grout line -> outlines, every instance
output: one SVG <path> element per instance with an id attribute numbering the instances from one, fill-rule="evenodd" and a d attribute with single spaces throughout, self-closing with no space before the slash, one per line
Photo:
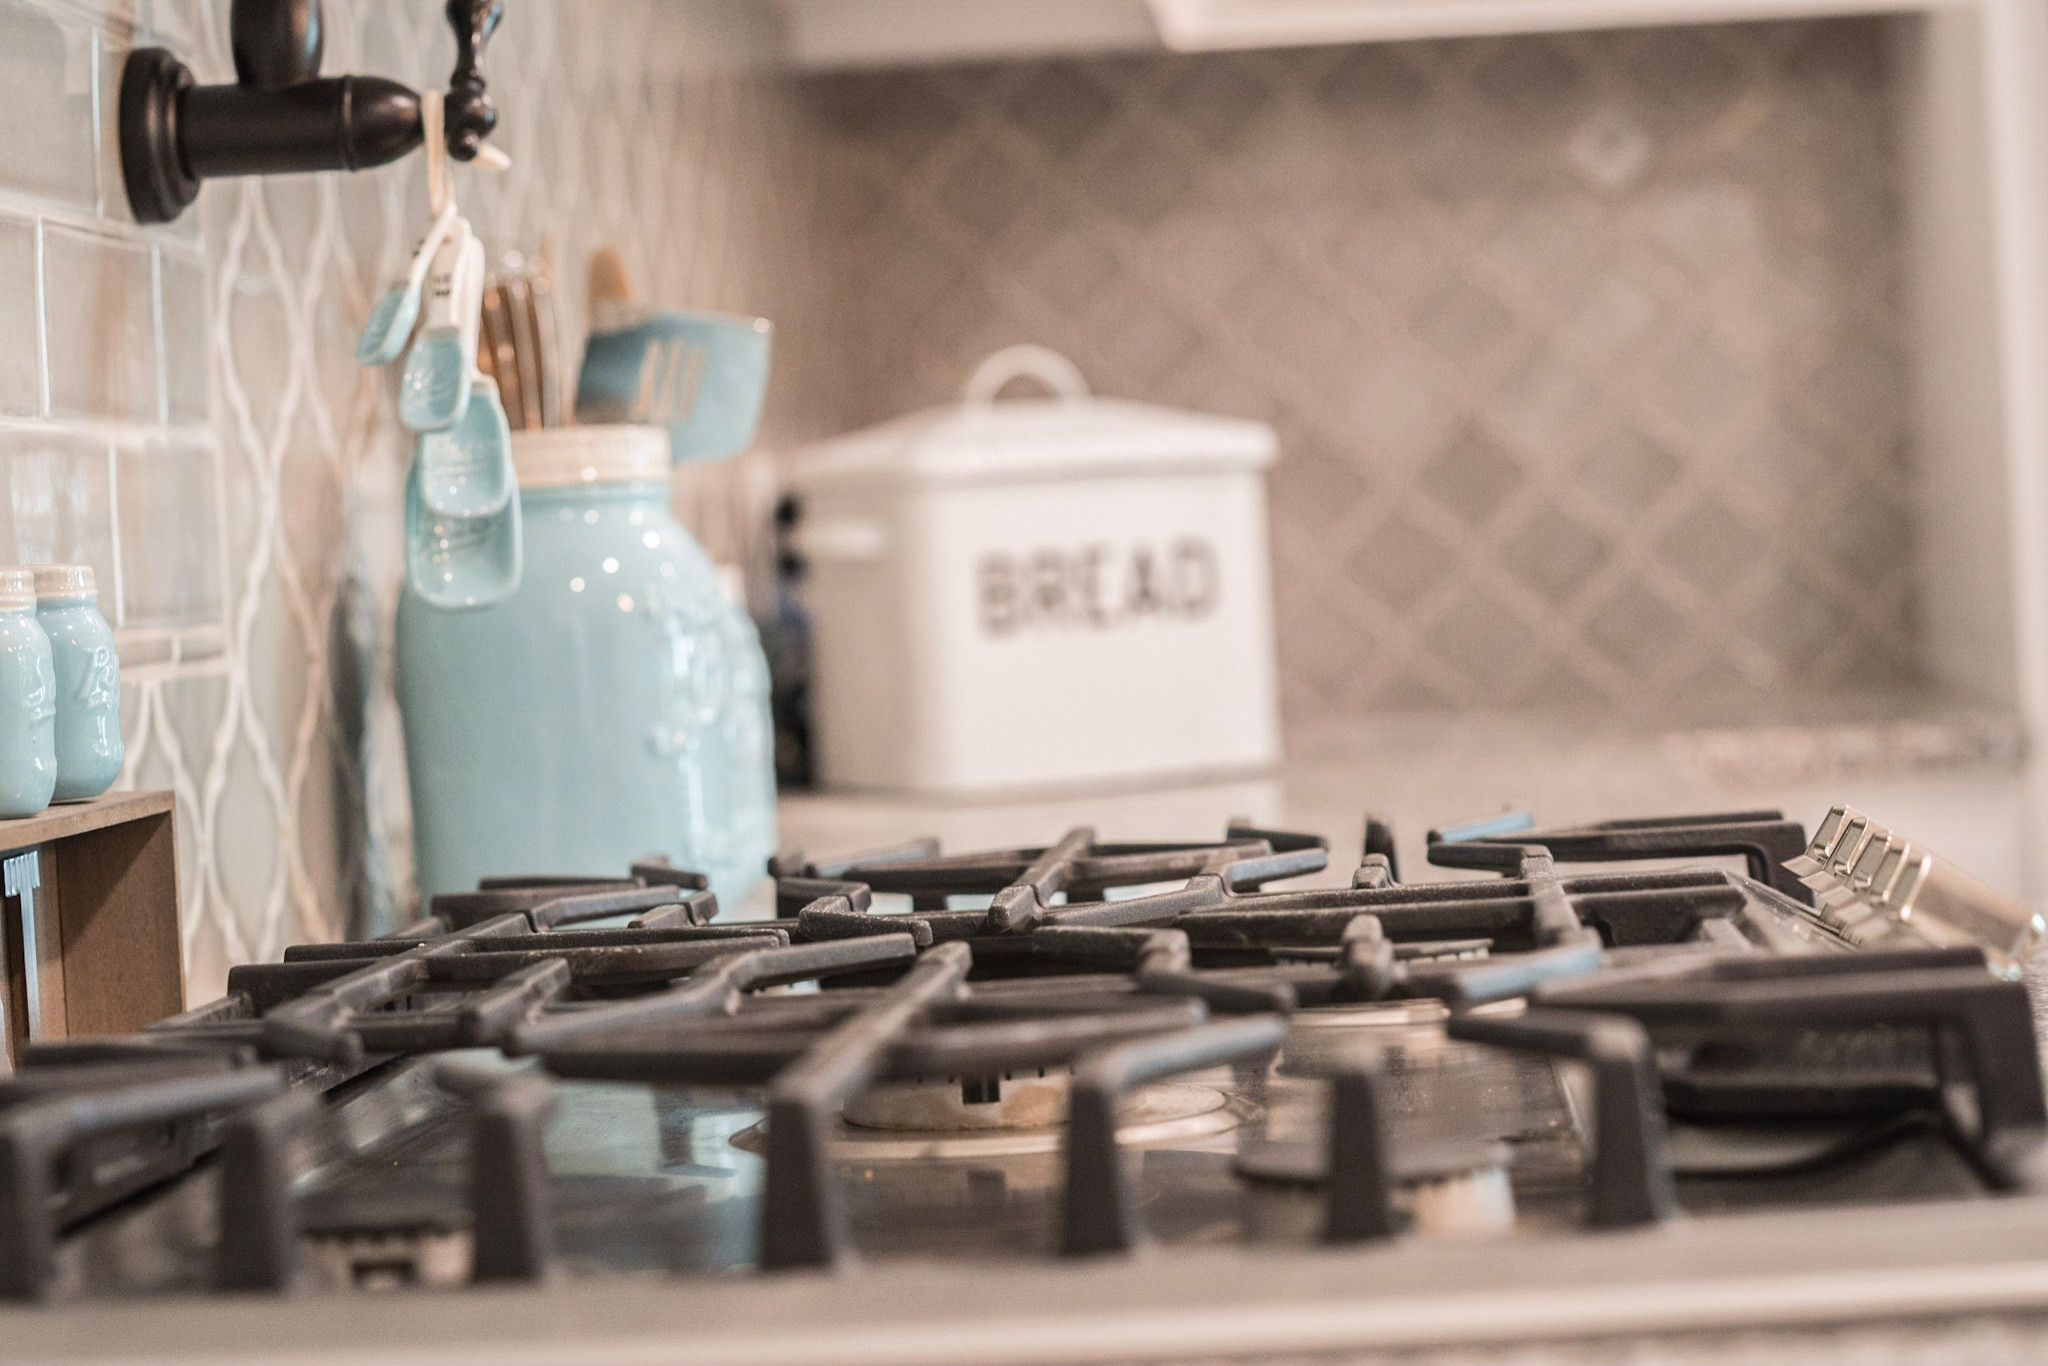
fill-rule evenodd
<path id="1" fill-rule="evenodd" d="M 105 130 L 102 111 L 103 89 L 102 55 L 104 47 L 103 34 L 95 27 L 89 33 L 90 60 L 89 89 L 90 93 L 95 194 L 94 204 L 95 216 L 104 219 L 106 214 L 107 188 L 105 181 Z"/>
<path id="2" fill-rule="evenodd" d="M 157 426 L 169 426 L 168 367 L 164 319 L 162 246 L 152 241 L 150 248 L 151 298 L 154 359 L 158 405 L 157 410 Z"/>
<path id="3" fill-rule="evenodd" d="M 117 628 L 126 623 L 125 577 L 120 510 L 118 443 L 110 439 L 107 446 L 108 478 L 108 511 L 115 606 L 115 621 Z"/>
<path id="4" fill-rule="evenodd" d="M 70 436 L 105 435 L 117 439 L 124 436 L 163 437 L 183 437 L 192 444 L 215 445 L 215 430 L 209 422 L 170 424 L 114 418 L 47 418 L 0 415 L 0 431 L 16 431 L 32 434 Z"/>
<path id="5" fill-rule="evenodd" d="M 43 221 L 39 218 L 34 220 L 37 355 L 39 378 L 38 417 L 48 418 L 52 408 L 52 388 L 47 319 L 48 301 L 47 295 L 45 231 Z"/>

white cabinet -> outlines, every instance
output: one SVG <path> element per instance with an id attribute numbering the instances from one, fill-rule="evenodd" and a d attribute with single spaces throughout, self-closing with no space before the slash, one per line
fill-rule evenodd
<path id="1" fill-rule="evenodd" d="M 1957 7 L 1973 0 L 782 0 L 790 60 L 800 68 L 817 69 L 1144 49 L 1196 51 L 1627 26 L 1790 18 Z"/>

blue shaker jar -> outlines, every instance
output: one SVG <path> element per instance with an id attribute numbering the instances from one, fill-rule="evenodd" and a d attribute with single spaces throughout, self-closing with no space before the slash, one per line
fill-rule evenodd
<path id="1" fill-rule="evenodd" d="M 51 801 L 57 779 L 55 724 L 56 688 L 50 641 L 36 617 L 35 573 L 25 568 L 0 568 L 0 818 L 22 818 L 40 813 Z"/>
<path id="2" fill-rule="evenodd" d="M 761 879 L 775 844 L 774 791 L 749 775 L 735 781 L 726 738 L 736 697 L 763 710 L 757 725 L 767 727 L 766 698 L 734 684 L 764 669 L 756 637 L 736 630 L 713 564 L 669 511 L 669 433 L 653 426 L 582 426 L 513 433 L 525 551 L 525 572 L 516 592 L 492 606 L 469 611 L 440 611 L 406 590 L 397 619 L 397 687 L 406 738 L 419 887 L 424 896 L 472 888 L 481 877 L 522 873 L 623 874 L 632 860 L 657 854 L 709 874 L 722 901 L 732 904 Z"/>
<path id="3" fill-rule="evenodd" d="M 57 770 L 54 802 L 85 800 L 106 792 L 119 777 L 125 757 L 119 714 L 119 664 L 112 630 L 99 610 L 93 568 L 83 565 L 33 565 L 38 620 L 50 640 L 56 684 L 55 746 Z"/>

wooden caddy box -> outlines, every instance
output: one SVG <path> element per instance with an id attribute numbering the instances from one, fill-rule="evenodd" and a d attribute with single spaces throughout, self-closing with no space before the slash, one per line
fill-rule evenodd
<path id="1" fill-rule="evenodd" d="M 37 817 L 0 821 L 0 891 L 4 891 L 4 1006 L 0 1018 L 6 1049 L 0 1067 L 7 1067 L 29 1042 L 131 1032 L 185 1008 L 173 804 L 170 792 L 115 792 L 91 801 L 53 806 Z"/>

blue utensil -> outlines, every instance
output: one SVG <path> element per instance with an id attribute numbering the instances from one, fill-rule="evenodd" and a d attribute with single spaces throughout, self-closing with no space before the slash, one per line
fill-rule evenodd
<path id="1" fill-rule="evenodd" d="M 509 425 L 495 380 L 479 373 L 472 377 L 470 398 L 460 418 L 446 430 L 421 433 L 416 441 L 416 469 L 423 502 L 430 512 L 445 517 L 480 518 L 496 514 L 512 500 L 517 484 L 511 449 Z"/>
<path id="2" fill-rule="evenodd" d="M 716 459 L 740 453 L 753 443 L 769 379 L 773 327 L 766 319 L 687 311 L 648 314 L 628 326 L 591 335 L 577 386 L 577 419 L 585 424 L 626 422 L 668 426 L 673 461 Z"/>
<path id="3" fill-rule="evenodd" d="M 361 366 L 380 366 L 391 363 L 402 353 L 419 317 L 423 284 L 428 271 L 455 218 L 455 210 L 452 202 L 433 221 L 402 282 L 392 287 L 374 306 L 356 345 L 355 356 Z"/>
<path id="4" fill-rule="evenodd" d="M 419 463 L 416 459 L 408 478 L 405 503 L 405 562 L 408 581 L 413 592 L 428 605 L 445 610 L 464 610 L 491 606 L 516 592 L 522 578 L 523 552 L 520 510 L 516 498 L 488 517 L 469 518 L 440 516 L 427 506 L 420 487 Z"/>
<path id="5" fill-rule="evenodd" d="M 479 308 L 483 267 L 481 243 L 461 219 L 437 253 L 427 281 L 427 317 L 406 358 L 400 386 L 399 414 L 405 425 L 416 432 L 442 431 L 461 417 L 469 397 L 475 362 L 475 331 L 465 323 Z"/>

